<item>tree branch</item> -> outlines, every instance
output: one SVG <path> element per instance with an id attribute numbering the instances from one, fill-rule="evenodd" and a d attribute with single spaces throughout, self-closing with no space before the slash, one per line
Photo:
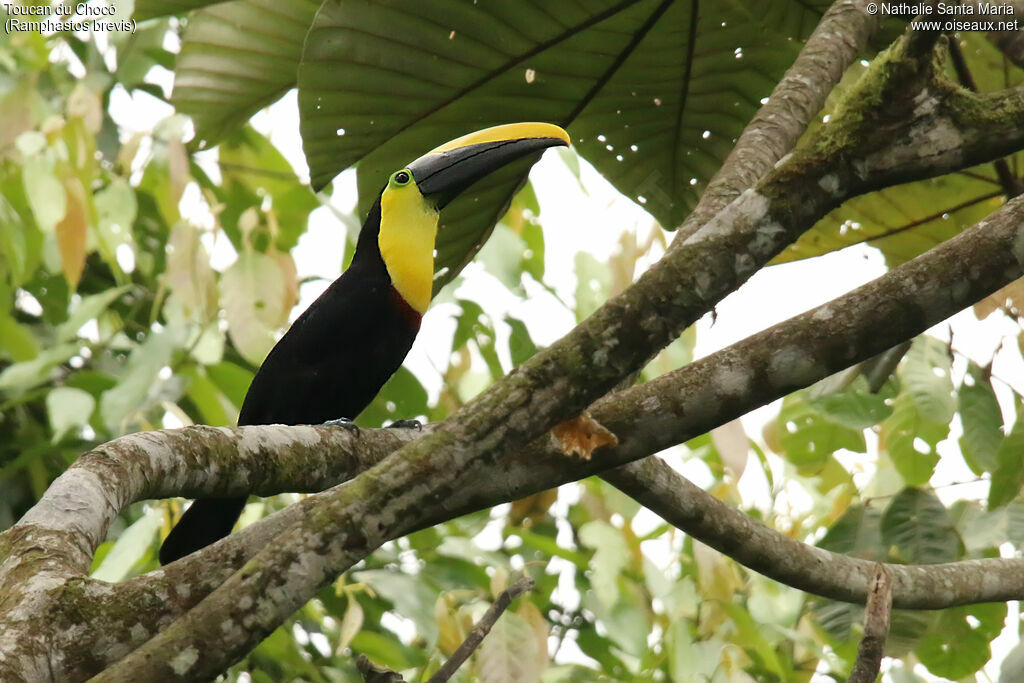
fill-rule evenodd
<path id="1" fill-rule="evenodd" d="M 864 633 L 858 648 L 858 653 L 848 683 L 874 683 L 878 675 L 886 641 L 889 632 L 892 603 L 892 581 L 884 565 L 878 563 L 873 577 L 864 616 Z"/>
<path id="2" fill-rule="evenodd" d="M 464 641 L 460 645 L 445 664 L 429 679 L 428 683 L 445 683 L 472 654 L 479 646 L 498 620 L 514 599 L 535 586 L 532 577 L 522 577 L 501 593 L 475 625 Z"/>
<path id="3" fill-rule="evenodd" d="M 260 610 L 250 617 L 254 575 L 273 576 L 263 564 L 298 534 L 312 544 L 328 523 L 341 542 L 320 544 L 312 561 L 295 548 L 287 548 L 302 582 L 311 581 L 310 572 L 328 572 L 327 566 L 349 566 L 386 538 L 406 533 L 411 509 L 430 511 L 426 517 L 417 514 L 414 526 L 426 526 L 469 511 L 526 495 L 660 450 L 873 355 L 920 332 L 1023 274 L 1024 200 L 1018 199 L 956 238 L 847 295 L 674 372 L 596 403 L 590 414 L 621 437 L 618 447 L 598 449 L 590 462 L 571 462 L 543 443 L 491 466 L 477 460 L 453 471 L 449 462 L 429 462 L 423 478 L 450 476 L 442 496 L 432 487 L 417 492 L 422 502 L 413 508 L 398 507 L 378 466 L 344 486 L 310 498 L 288 511 L 298 523 L 290 527 L 286 538 L 276 538 L 192 612 L 110 670 L 108 680 L 173 676 L 164 663 L 180 651 L 224 634 L 204 631 L 204 611 L 218 609 L 215 624 L 238 623 L 238 640 L 232 645 L 242 651 L 261 636 Z M 823 596 L 863 603 L 874 564 L 813 548 L 782 536 L 705 494 L 653 458 L 604 475 L 612 482 L 679 527 L 770 577 Z M 992 559 L 922 567 L 889 566 L 894 578 L 894 601 L 901 607 L 932 608 L 972 602 L 1003 600 L 1024 596 L 1024 561 Z M 252 548 L 275 535 L 261 537 L 258 524 L 183 562 L 204 567 L 199 578 L 212 588 L 227 571 L 208 561 L 227 548 Z M 303 600 L 287 574 L 259 587 L 264 593 L 288 590 L 285 599 Z M 228 663 L 225 659 L 202 662 L 211 671 Z"/>
<path id="4" fill-rule="evenodd" d="M 1007 59 L 1019 68 L 1024 68 L 1024 29 L 1017 30 L 993 31 L 986 32 L 986 36 L 991 43 L 1005 55 Z M 1024 18 L 1024 0 L 1009 0 L 997 4 L 1005 6 L 1009 5 L 1013 7 L 1011 16 L 1018 19 Z"/>
<path id="5" fill-rule="evenodd" d="M 424 522 L 417 510 L 453 510 L 465 472 L 487 480 L 533 438 L 579 412 L 657 351 L 843 199 L 889 184 L 933 176 L 1004 155 L 1024 145 L 1024 89 L 984 95 L 970 94 L 944 81 L 932 64 L 934 36 L 909 34 L 878 58 L 839 108 L 832 121 L 751 189 L 745 192 L 642 277 L 638 283 L 608 303 L 564 339 L 491 388 L 438 429 L 375 466 L 345 486 L 331 490 L 299 509 L 297 524 L 273 542 L 187 616 L 124 661 L 122 672 L 138 671 L 141 678 L 213 675 L 239 656 L 308 598 L 317 588 L 393 534 L 401 534 Z M 743 403 L 740 388 L 764 395 L 745 381 L 759 372 L 766 373 L 773 391 L 796 389 L 837 358 L 806 359 L 800 346 L 780 347 L 767 367 L 752 368 L 749 376 L 720 368 L 730 394 L 709 414 L 709 406 L 690 406 L 705 419 L 723 421 L 727 412 Z M 925 283 L 918 282 L 924 299 L 910 303 L 915 319 L 898 318 L 897 329 L 904 335 L 926 316 L 927 306 L 955 302 L 969 290 L 956 283 L 948 297 L 939 296 Z M 193 666 L 176 673 L 167 666 L 172 654 L 200 649 Z M 848 363 L 859 360 L 856 346 L 845 338 L 838 356 Z M 638 416 L 638 427 L 651 428 L 678 416 Z M 614 451 L 628 460 L 653 451 L 631 451 L 629 442 Z M 491 504 L 470 487 L 471 505 Z M 523 475 L 520 484 L 534 484 L 540 479 Z M 238 628 L 217 629 L 225 620 Z M 803 331 L 816 340 L 813 325 Z M 637 445 L 652 442 L 640 435 Z"/>
<path id="6" fill-rule="evenodd" d="M 977 92 L 978 88 L 965 59 L 959 44 L 955 38 L 948 41 L 949 54 L 959 81 L 963 87 L 973 92 Z M 1005 158 L 993 160 L 993 167 L 1006 196 L 1011 198 L 1021 194 L 1021 182 L 1012 172 Z"/>

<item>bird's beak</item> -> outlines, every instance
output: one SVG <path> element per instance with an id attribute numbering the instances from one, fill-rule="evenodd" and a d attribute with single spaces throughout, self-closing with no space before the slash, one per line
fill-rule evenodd
<path id="1" fill-rule="evenodd" d="M 568 135 L 560 126 L 544 123 L 516 123 L 492 127 L 468 134 L 441 145 L 412 162 L 408 167 L 422 195 L 440 209 L 480 178 L 511 162 L 554 146 L 567 146 L 571 143 Z"/>

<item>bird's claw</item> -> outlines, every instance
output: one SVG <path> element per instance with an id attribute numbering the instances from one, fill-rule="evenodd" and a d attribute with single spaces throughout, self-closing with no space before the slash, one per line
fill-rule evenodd
<path id="1" fill-rule="evenodd" d="M 356 437 L 360 437 L 360 429 L 350 418 L 339 418 L 337 419 L 329 420 L 322 423 L 321 425 L 338 426 L 352 433 Z"/>
<path id="2" fill-rule="evenodd" d="M 422 424 L 419 420 L 413 419 L 402 419 L 394 421 L 386 427 L 390 429 L 414 429 L 418 431 L 422 431 Z"/>

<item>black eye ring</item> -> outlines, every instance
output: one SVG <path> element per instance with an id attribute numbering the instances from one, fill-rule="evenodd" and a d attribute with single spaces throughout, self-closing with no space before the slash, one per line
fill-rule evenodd
<path id="1" fill-rule="evenodd" d="M 403 170 L 396 173 L 394 177 L 394 182 L 398 185 L 404 185 L 408 183 L 410 179 L 410 174 L 406 171 Z"/>

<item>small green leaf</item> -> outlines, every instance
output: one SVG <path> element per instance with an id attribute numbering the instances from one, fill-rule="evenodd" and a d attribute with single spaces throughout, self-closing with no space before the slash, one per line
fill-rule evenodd
<path id="1" fill-rule="evenodd" d="M 996 466 L 992 476 L 989 494 L 988 505 L 990 509 L 1004 505 L 1013 500 L 1018 494 L 1024 481 L 1024 404 L 1020 401 L 1016 401 L 1017 417 L 1009 433 L 1003 438 L 996 452 Z"/>
<path id="2" fill-rule="evenodd" d="M 488 240 L 477 254 L 474 260 L 483 264 L 486 270 L 493 275 L 509 290 L 518 290 L 521 285 L 523 259 L 527 248 L 523 239 L 512 230 L 503 224 L 499 223 L 494 228 Z"/>
<path id="3" fill-rule="evenodd" d="M 462 309 L 462 313 L 458 318 L 452 346 L 453 350 L 458 350 L 469 341 L 473 341 L 488 367 L 492 380 L 500 378 L 504 373 L 495 348 L 496 335 L 490 319 L 479 304 L 465 299 L 458 299 L 457 303 Z"/>
<path id="4" fill-rule="evenodd" d="M 693 638 L 690 632 L 691 626 L 687 621 L 676 620 L 670 623 L 665 639 L 665 643 L 668 653 L 668 667 L 670 679 L 674 681 L 681 681 L 692 680 L 696 673 L 696 667 L 697 654 L 695 650 Z"/>
<path id="5" fill-rule="evenodd" d="M 126 179 L 115 178 L 111 183 L 94 194 L 93 202 L 97 218 L 96 231 L 104 261 L 118 272 L 121 272 L 116 253 L 119 246 L 124 245 L 132 246 L 132 230 L 138 210 L 135 192 Z"/>
<path id="6" fill-rule="evenodd" d="M 367 655 L 372 662 L 396 671 L 404 671 L 423 664 L 427 660 L 422 650 L 418 648 L 408 647 L 402 644 L 395 635 L 385 632 L 377 632 L 364 628 L 353 637 L 350 647 L 353 652 Z"/>
<path id="7" fill-rule="evenodd" d="M 908 392 L 914 400 L 923 419 L 938 424 L 948 424 L 952 419 L 957 407 L 950 375 L 951 363 L 948 346 L 939 340 L 925 334 L 914 339 L 913 344 L 900 367 L 899 374 Z"/>
<path id="8" fill-rule="evenodd" d="M 906 484 L 913 486 L 925 485 L 930 479 L 939 458 L 935 447 L 949 432 L 949 423 L 937 423 L 927 419 L 919 412 L 919 405 L 908 392 L 901 392 L 892 403 L 893 413 L 883 421 L 879 435 L 879 444 L 889 455 L 894 465 Z"/>
<path id="9" fill-rule="evenodd" d="M 247 126 L 228 137 L 219 147 L 219 163 L 223 179 L 220 187 L 214 190 L 226 205 L 220 221 L 234 244 L 239 245 L 240 236 L 236 218 L 249 207 L 257 207 L 273 216 L 273 243 L 277 250 L 286 252 L 293 248 L 306 230 L 309 213 L 320 205 L 308 186 L 299 181 L 291 165 L 266 136 Z"/>
<path id="10" fill-rule="evenodd" d="M 577 284 L 575 292 L 577 321 L 581 321 L 586 318 L 607 300 L 612 282 L 610 269 L 585 251 L 581 251 L 576 254 L 574 262 Z"/>
<path id="11" fill-rule="evenodd" d="M 97 318 L 115 301 L 131 288 L 130 284 L 103 291 L 99 293 L 83 297 L 71 312 L 67 320 L 57 327 L 56 334 L 59 341 L 68 341 L 75 338 L 79 329 L 88 322 Z"/>
<path id="12" fill-rule="evenodd" d="M 513 367 L 517 367 L 534 355 L 538 350 L 530 335 L 528 329 L 523 321 L 506 315 L 505 321 L 511 329 L 509 341 L 509 348 L 512 361 Z"/>
<path id="13" fill-rule="evenodd" d="M 164 367 L 169 366 L 176 343 L 170 335 L 165 333 L 157 333 L 149 336 L 144 343 L 133 350 L 128 360 L 125 373 L 115 387 L 103 393 L 100 403 L 103 422 L 112 433 L 122 433 L 126 420 L 144 410 L 150 405 L 148 399 L 159 384 L 158 375 Z"/>
<path id="14" fill-rule="evenodd" d="M 612 606 L 607 605 L 592 591 L 586 592 L 581 603 L 583 608 L 593 612 L 597 617 L 611 641 L 622 651 L 634 657 L 642 657 L 648 650 L 646 635 L 650 629 L 647 616 L 649 607 L 644 600 L 643 594 L 631 583 L 623 582 L 619 598 Z"/>
<path id="15" fill-rule="evenodd" d="M 396 611 L 414 622 L 420 635 L 431 643 L 435 642 L 438 634 L 437 626 L 434 614 L 434 605 L 437 597 L 434 590 L 416 576 L 411 576 L 398 571 L 384 570 L 367 570 L 356 573 L 355 578 L 359 581 L 368 584 L 375 591 L 393 604 Z"/>
<path id="16" fill-rule="evenodd" d="M 850 507 L 827 532 L 818 545 L 823 548 L 834 552 L 852 555 L 864 559 L 876 561 L 885 561 L 888 549 L 882 541 L 881 532 L 881 513 L 873 508 L 856 505 Z"/>
<path id="17" fill-rule="evenodd" d="M 0 311 L 0 351 L 4 351 L 6 356 L 17 362 L 29 360 L 36 357 L 39 352 L 38 345 L 27 327 L 18 323 L 10 316 Z"/>
<path id="18" fill-rule="evenodd" d="M 959 442 L 964 459 L 974 473 L 992 472 L 997 467 L 997 452 L 1003 437 L 1003 423 L 1002 414 L 987 371 L 971 360 L 964 381 L 958 392 L 959 408 L 963 432 Z"/>
<path id="19" fill-rule="evenodd" d="M 603 521 L 597 520 L 585 523 L 579 530 L 580 539 L 586 546 L 595 550 L 591 565 L 591 585 L 598 598 L 607 609 L 612 609 L 619 599 L 618 576 L 627 565 L 630 554 L 621 531 Z"/>
<path id="20" fill-rule="evenodd" d="M 358 417 L 359 424 L 371 427 L 379 427 L 389 421 L 415 418 L 428 413 L 428 395 L 422 384 L 413 373 L 404 367 L 400 367 L 385 384 L 373 401 Z"/>
<path id="21" fill-rule="evenodd" d="M 784 680 L 787 675 L 786 669 L 782 664 L 775 649 L 776 645 L 765 637 L 766 632 L 763 627 L 755 622 L 747 609 L 735 604 L 727 603 L 723 607 L 737 628 L 739 639 L 743 644 L 745 650 L 759 659 L 762 667 L 779 676 L 780 680 Z"/>
<path id="22" fill-rule="evenodd" d="M 59 364 L 69 359 L 79 351 L 79 344 L 61 344 L 60 345 L 44 349 L 34 358 L 11 365 L 0 372 L 0 390 L 24 390 L 46 381 L 53 369 Z"/>
<path id="23" fill-rule="evenodd" d="M 254 372 L 235 364 L 227 361 L 223 361 L 214 365 L 209 366 L 205 369 L 211 379 L 237 409 L 240 408 L 254 376 Z"/>
<path id="24" fill-rule="evenodd" d="M 521 235 L 527 250 L 523 256 L 523 270 L 539 282 L 543 281 L 545 270 L 545 242 L 543 229 L 540 223 L 533 221 L 527 221 L 523 227 Z"/>
<path id="25" fill-rule="evenodd" d="M 91 394 L 83 390 L 69 387 L 56 387 L 47 394 L 46 399 L 47 412 L 53 434 L 51 442 L 58 443 L 65 434 L 74 429 L 80 428 L 88 424 L 91 415 L 95 407 L 95 399 Z"/>
<path id="26" fill-rule="evenodd" d="M 231 426 L 237 421 L 237 414 L 228 415 L 224 405 L 227 401 L 217 386 L 207 375 L 197 368 L 190 368 L 178 373 L 189 380 L 186 394 L 199 411 L 202 424 L 214 426 Z"/>
<path id="27" fill-rule="evenodd" d="M 218 296 L 216 275 L 210 264 L 210 257 L 203 243 L 200 229 L 188 222 L 182 221 L 173 227 L 168 244 L 168 252 L 163 279 L 170 291 L 170 295 L 179 309 L 184 323 L 204 325 L 217 316 L 218 310 Z"/>
<path id="28" fill-rule="evenodd" d="M 358 600 L 350 595 L 348 598 L 348 604 L 339 629 L 337 650 L 342 650 L 348 647 L 353 638 L 359 633 L 362 628 L 364 621 L 364 611 Z"/>
<path id="29" fill-rule="evenodd" d="M 153 508 L 125 530 L 111 548 L 100 565 L 92 574 L 92 578 L 102 581 L 113 582 L 121 581 L 130 576 L 134 567 L 149 555 L 151 549 L 158 537 L 164 514 L 162 509 Z"/>
<path id="30" fill-rule="evenodd" d="M 781 443 L 786 459 L 801 468 L 814 468 L 823 466 L 835 451 L 843 448 L 857 452 L 864 452 L 866 445 L 862 431 L 842 426 L 831 421 L 811 406 L 806 399 L 806 392 L 799 392 L 785 398 L 777 420 L 781 428 Z"/>
<path id="31" fill-rule="evenodd" d="M 220 282 L 224 312 L 228 323 L 229 335 L 242 356 L 254 364 L 260 364 L 275 343 L 277 331 L 287 322 L 289 312 L 286 276 L 275 259 L 267 254 L 251 251 L 239 253 L 239 258 L 222 276 Z"/>
<path id="32" fill-rule="evenodd" d="M 43 232 L 52 233 L 58 224 L 65 216 L 67 208 L 67 196 L 62 185 L 54 173 L 53 163 L 43 156 L 34 156 L 25 160 L 22 169 L 22 176 L 25 192 L 38 226 Z"/>

